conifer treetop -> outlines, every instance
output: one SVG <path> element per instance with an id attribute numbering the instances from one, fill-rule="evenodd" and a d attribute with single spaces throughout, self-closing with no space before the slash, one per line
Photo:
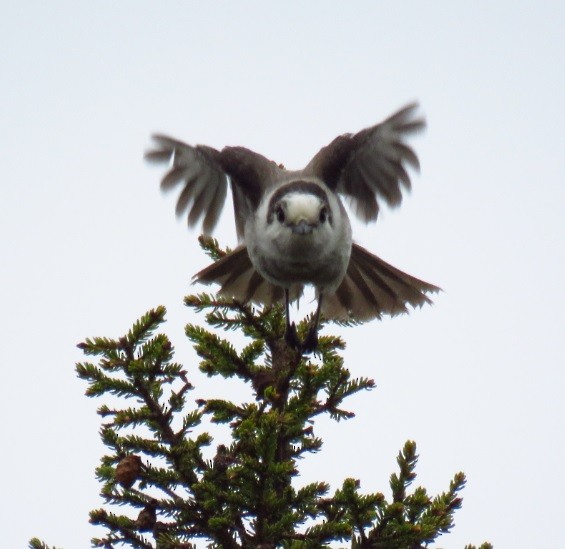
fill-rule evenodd
<path id="1" fill-rule="evenodd" d="M 334 492 L 324 479 L 295 487 L 301 458 L 322 449 L 322 440 L 315 435 L 315 419 L 325 413 L 338 422 L 355 416 L 343 406 L 347 396 L 376 387 L 372 379 L 351 377 L 339 352 L 346 346 L 340 337 L 320 335 L 316 358 L 306 358 L 284 342 L 285 321 L 282 306 L 260 308 L 204 293 L 185 297 L 186 305 L 203 314 L 208 328 L 189 323 L 185 331 L 200 358 L 199 369 L 208 375 L 240 379 L 253 390 L 254 400 L 242 404 L 216 398 L 189 398 L 194 388 L 189 379 L 191 370 L 174 361 L 174 348 L 166 335 L 156 332 L 165 320 L 166 309 L 160 306 L 144 314 L 122 338 L 95 337 L 78 345 L 94 362 L 82 362 L 76 365 L 77 375 L 88 383 L 86 395 L 106 400 L 97 411 L 103 419 L 100 435 L 108 450 L 96 472 L 105 506 L 91 512 L 89 521 L 106 532 L 91 540 L 94 547 L 111 548 L 121 546 L 145 549 L 189 548 L 200 539 L 215 548 L 308 548 L 340 545 L 358 548 L 409 549 L 431 547 L 439 536 L 452 530 L 455 511 L 461 507 L 460 492 L 466 481 L 463 473 L 457 473 L 446 491 L 432 498 L 422 486 L 411 490 L 418 458 L 415 442 L 408 441 L 397 457 L 399 471 L 390 477 L 390 500 L 381 492 L 362 494 L 360 481 L 349 477 Z M 228 424 L 231 434 L 231 444 L 216 444 L 204 429 L 206 422 Z M 216 260 L 225 253 L 213 239 L 200 240 L 204 250 Z M 248 342 L 239 353 L 225 335 L 232 330 L 244 334 Z M 34 549 L 49 549 L 35 537 L 29 544 Z M 297 326 L 303 336 L 309 323 L 308 317 Z M 490 549 L 487 542 L 478 549 Z"/>

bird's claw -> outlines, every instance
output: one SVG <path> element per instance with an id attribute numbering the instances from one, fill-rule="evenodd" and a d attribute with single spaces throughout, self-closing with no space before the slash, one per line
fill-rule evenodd
<path id="1" fill-rule="evenodd" d="M 318 332 L 316 327 L 311 326 L 304 341 L 302 345 L 302 352 L 308 354 L 313 352 L 317 349 L 318 345 Z"/>
<path id="2" fill-rule="evenodd" d="M 302 347 L 297 332 L 296 326 L 294 322 L 287 325 L 284 337 L 286 342 L 288 346 L 295 350 L 300 350 Z"/>
<path id="3" fill-rule="evenodd" d="M 311 326 L 303 343 L 301 342 L 298 335 L 295 323 L 293 322 L 287 326 L 284 337 L 288 346 L 295 350 L 305 354 L 309 354 L 315 351 L 318 345 L 318 336 L 317 329 Z"/>

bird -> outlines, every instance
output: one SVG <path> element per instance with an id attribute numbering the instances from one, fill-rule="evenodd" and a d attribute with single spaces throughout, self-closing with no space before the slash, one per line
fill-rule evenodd
<path id="1" fill-rule="evenodd" d="M 229 186 L 232 195 L 238 246 L 217 261 L 195 274 L 192 280 L 206 284 L 219 283 L 218 294 L 233 298 L 242 303 L 254 303 L 267 306 L 284 302 L 286 320 L 284 337 L 289 346 L 304 353 L 317 350 L 320 319 L 364 321 L 408 312 L 407 305 L 415 307 L 432 302 L 428 294 L 440 291 L 439 287 L 412 276 L 396 268 L 353 241 L 351 225 L 344 201 L 348 202 L 354 215 L 366 223 L 375 222 L 383 204 L 393 208 L 401 204 L 404 193 L 412 188 L 408 169 L 419 171 L 419 159 L 407 142 L 407 138 L 426 127 L 424 118 L 418 115 L 418 103 L 411 103 L 377 124 L 355 133 L 342 134 L 321 149 L 302 170 L 291 170 L 245 147 L 227 146 L 220 150 L 206 145 L 190 145 L 162 134 L 153 134 L 153 148 L 146 151 L 145 158 L 150 162 L 169 165 L 161 181 L 162 191 L 181 188 L 176 205 L 176 216 L 186 216 L 190 228 L 201 224 L 203 235 L 211 235 L 221 215 Z M 302 342 L 298 336 L 295 323 L 290 321 L 290 303 L 300 297 L 306 285 L 314 286 L 318 305 Z"/>

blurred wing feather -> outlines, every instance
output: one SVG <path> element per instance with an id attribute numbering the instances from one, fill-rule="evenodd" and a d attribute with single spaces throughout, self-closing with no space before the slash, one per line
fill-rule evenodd
<path id="1" fill-rule="evenodd" d="M 146 152 L 144 157 L 149 161 L 159 163 L 167 162 L 171 163 L 171 167 L 160 182 L 162 191 L 168 191 L 179 185 L 183 186 L 176 203 L 176 212 L 177 216 L 187 215 L 188 225 L 192 228 L 202 221 L 205 234 L 209 234 L 218 222 L 225 200 L 228 181 L 228 176 L 216 160 L 218 151 L 209 147 L 201 146 L 192 146 L 182 142 L 163 135 L 154 135 L 155 148 Z"/>
<path id="2" fill-rule="evenodd" d="M 432 304 L 431 299 L 425 294 L 439 292 L 440 288 L 409 275 L 382 260 L 357 244 L 353 244 L 351 258 L 345 278 L 334 294 L 324 296 L 322 312 L 326 318 L 366 320 L 378 318 L 385 314 L 393 316 L 408 312 L 407 304 L 413 307 L 419 307 L 427 303 Z"/>
<path id="3" fill-rule="evenodd" d="M 333 190 L 349 198 L 356 214 L 364 221 L 372 221 L 377 218 L 381 201 L 392 207 L 398 206 L 402 200 L 402 189 L 409 190 L 412 186 L 405 164 L 415 170 L 419 170 L 419 161 L 414 151 L 405 142 L 406 138 L 425 127 L 424 119 L 416 117 L 417 104 L 410 104 L 380 123 L 355 134 L 343 134 L 319 151 L 306 168 L 305 172 L 318 176 Z"/>
<path id="4" fill-rule="evenodd" d="M 154 135 L 155 148 L 145 152 L 145 158 L 152 163 L 170 163 L 170 168 L 161 180 L 161 190 L 168 191 L 180 185 L 182 189 L 177 200 L 176 209 L 177 216 L 187 215 L 187 221 L 190 228 L 202 223 L 203 234 L 210 234 L 217 224 L 225 202 L 228 182 L 231 182 L 234 204 L 236 227 L 238 238 L 243 239 L 245 221 L 258 205 L 265 187 L 271 184 L 275 179 L 278 168 L 275 163 L 248 149 L 241 147 L 226 147 L 221 151 L 202 145 L 193 146 L 163 135 Z"/>
<path id="5" fill-rule="evenodd" d="M 267 282 L 253 267 L 245 246 L 240 246 L 217 261 L 194 275 L 194 281 L 206 284 L 215 283 L 221 285 L 217 293 L 226 297 L 231 297 L 243 303 L 251 302 L 267 306 L 282 302 L 284 298 L 284 289 Z M 297 284 L 291 287 L 291 300 L 297 300 L 302 293 L 302 286 Z"/>

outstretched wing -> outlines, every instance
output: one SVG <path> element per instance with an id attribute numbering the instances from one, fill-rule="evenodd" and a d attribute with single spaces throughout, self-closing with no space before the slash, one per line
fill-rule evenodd
<path id="1" fill-rule="evenodd" d="M 379 318 L 383 315 L 395 315 L 408 312 L 407 305 L 418 307 L 433 301 L 425 294 L 439 292 L 440 288 L 409 275 L 387 263 L 357 244 L 353 244 L 350 261 L 345 278 L 334 294 L 324 295 L 322 305 L 322 312 L 325 318 L 347 320 L 345 319 L 367 320 Z"/>
<path id="2" fill-rule="evenodd" d="M 201 222 L 204 234 L 210 234 L 216 226 L 224 206 L 228 183 L 231 182 L 238 238 L 242 240 L 245 221 L 257 206 L 262 195 L 264 187 L 269 184 L 278 168 L 275 163 L 252 151 L 241 147 L 227 147 L 220 151 L 211 147 L 201 145 L 193 146 L 163 135 L 154 135 L 155 148 L 145 152 L 145 158 L 152 162 L 169 164 L 170 168 L 161 180 L 161 189 L 167 191 L 177 186 L 182 187 L 176 206 L 176 216 L 187 215 L 188 224 L 191 228 Z"/>
<path id="3" fill-rule="evenodd" d="M 407 137 L 425 127 L 425 120 L 416 116 L 417 104 L 410 104 L 380 123 L 355 134 L 345 134 L 338 137 L 327 146 L 321 149 L 306 167 L 305 172 L 320 177 L 331 189 L 348 197 L 357 215 L 366 222 L 376 220 L 379 209 L 379 202 L 383 201 L 392 207 L 400 205 L 402 198 L 402 187 L 410 190 L 411 182 L 406 166 L 419 170 L 419 162 L 415 152 L 404 142 Z"/>
<path id="4" fill-rule="evenodd" d="M 249 257 L 246 246 L 240 246 L 234 250 L 199 272 L 192 277 L 197 282 L 208 284 L 215 283 L 221 285 L 218 294 L 228 297 L 232 297 L 242 303 L 252 302 L 264 305 L 270 305 L 284 302 L 284 289 L 267 282 L 254 268 Z M 302 293 L 303 286 L 295 283 L 290 290 L 291 300 L 298 299 Z"/>
<path id="5" fill-rule="evenodd" d="M 188 226 L 193 227 L 202 219 L 203 231 L 207 234 L 211 233 L 218 221 L 225 202 L 228 182 L 228 176 L 217 162 L 219 151 L 208 147 L 199 146 L 193 147 L 182 142 L 162 135 L 154 135 L 155 148 L 145 153 L 145 158 L 151 162 L 166 163 L 170 165 L 170 169 L 161 180 L 161 189 L 166 192 L 181 184 L 182 188 L 176 204 L 176 213 L 179 218 L 188 212 Z"/>

